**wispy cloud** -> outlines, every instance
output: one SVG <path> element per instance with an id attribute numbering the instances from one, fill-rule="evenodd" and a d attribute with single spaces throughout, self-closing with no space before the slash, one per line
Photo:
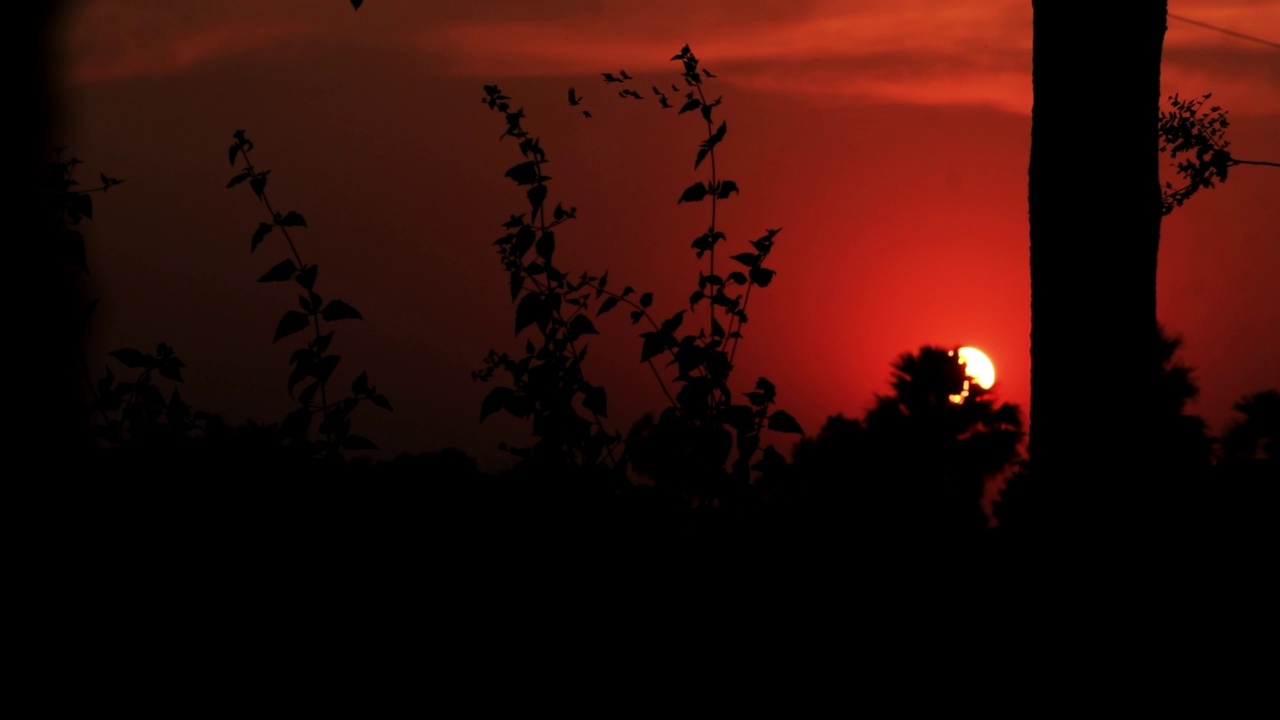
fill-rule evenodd
<path id="1" fill-rule="evenodd" d="M 485 79 L 539 76 L 572 77 L 625 68 L 632 72 L 671 71 L 670 55 L 686 41 L 723 80 L 771 92 L 897 103 L 986 105 L 1020 113 L 1029 113 L 1032 9 L 1026 0 L 995 0 L 984 3 L 939 3 L 929 0 L 797 0 L 793 2 L 730 0 L 692 4 L 668 0 L 640 4 L 571 0 L 531 8 L 529 3 L 501 0 L 486 3 L 389 0 L 370 4 L 356 17 L 343 2 L 321 7 L 305 0 L 276 0 L 271 3 L 188 0 L 178 4 L 89 0 L 75 13 L 67 34 L 66 58 L 73 82 L 83 83 L 183 73 L 218 59 L 257 51 L 266 46 L 290 39 L 343 38 L 419 52 L 444 73 Z M 1165 44 L 1166 87 L 1193 85 L 1247 99 L 1250 111 L 1280 112 L 1280 50 L 1171 18 Z M 1262 37 L 1280 36 L 1280 4 L 1250 0 L 1173 0 L 1169 12 Z"/>

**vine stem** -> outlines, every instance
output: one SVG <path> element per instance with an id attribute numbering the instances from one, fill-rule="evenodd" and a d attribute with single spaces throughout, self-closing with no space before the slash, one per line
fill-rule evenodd
<path id="1" fill-rule="evenodd" d="M 717 214 L 717 198 L 718 192 L 712 192 L 711 197 L 711 204 L 709 233 L 712 237 L 709 253 L 709 274 L 714 276 L 715 270 L 716 243 L 715 238 Z M 708 188 L 715 188 L 718 177 L 716 159 L 716 150 L 713 145 L 709 150 L 708 154 L 710 162 L 711 179 Z M 706 97 L 700 81 L 694 85 L 701 103 L 706 106 Z M 707 130 L 708 142 L 714 135 L 713 124 L 708 115 L 704 119 Z M 715 317 L 715 302 L 710 302 L 710 318 L 714 323 Z"/>
<path id="2" fill-rule="evenodd" d="M 711 193 L 711 213 L 709 233 L 712 237 L 709 253 L 709 271 L 711 275 L 715 275 L 715 268 L 716 242 L 715 238 L 717 217 L 718 188 L 716 192 Z M 708 150 L 711 172 L 711 183 L 708 189 L 715 188 L 718 178 L 716 148 L 712 146 Z M 693 84 L 699 100 L 703 106 L 712 107 L 708 105 L 702 83 L 700 79 Z M 709 141 L 714 135 L 714 125 L 708 114 L 704 117 Z M 710 306 L 710 318 L 714 324 L 715 318 L 715 303 L 713 294 Z M 726 402 L 730 399 L 725 396 L 723 390 L 717 390 L 720 394 L 720 402 Z M 723 292 L 724 285 L 720 285 L 715 292 Z M 730 330 L 726 327 L 725 334 L 727 339 Z M 727 324 L 732 327 L 732 316 Z M 730 369 L 732 366 L 732 354 L 729 361 Z M 715 406 L 711 409 L 714 416 Z M 695 77 L 698 70 L 694 69 Z M 734 352 L 737 346 L 735 341 Z"/>
<path id="3" fill-rule="evenodd" d="M 275 225 L 278 226 L 288 245 L 300 271 L 305 265 L 286 227 L 276 222 L 277 216 L 264 189 L 258 196 L 264 204 Z M 320 383 L 319 391 L 321 396 L 322 424 L 326 424 L 328 419 L 330 406 L 327 399 L 327 379 Z M 313 321 L 314 337 L 318 339 L 322 336 L 320 321 L 319 308 L 312 308 L 311 316 Z M 257 174 L 249 158 L 247 146 L 240 146 L 240 152 L 246 162 L 246 170 L 255 178 Z M 325 435 L 327 444 L 332 444 L 332 433 L 326 431 Z M 324 353 L 317 350 L 317 361 L 323 358 Z"/>
<path id="4" fill-rule="evenodd" d="M 657 331 L 658 327 L 649 311 L 638 305 L 615 292 L 600 289 L 595 283 L 586 283 L 584 287 L 588 287 L 624 302 L 644 314 L 644 319 L 649 320 L 649 324 Z M 676 399 L 667 388 L 666 380 L 662 380 L 662 373 L 658 373 L 658 366 L 653 364 L 653 356 L 644 362 L 653 370 L 653 377 L 658 379 L 658 387 L 662 389 L 662 393 L 667 396 L 667 401 L 671 403 L 671 407 L 678 407 Z M 567 318 L 571 320 L 582 311 L 581 306 Z M 667 354 L 671 356 L 672 361 L 676 359 L 675 351 L 668 347 Z"/>
<path id="5" fill-rule="evenodd" d="M 733 317 L 738 320 L 736 331 L 740 334 L 737 338 L 732 338 L 733 344 L 729 357 L 729 364 L 732 366 L 741 337 L 741 331 L 742 323 L 740 319 L 735 316 Z M 753 280 L 748 284 L 743 303 L 740 311 L 745 314 L 748 306 L 751 292 L 755 284 Z M 735 331 L 731 320 L 729 334 Z"/>

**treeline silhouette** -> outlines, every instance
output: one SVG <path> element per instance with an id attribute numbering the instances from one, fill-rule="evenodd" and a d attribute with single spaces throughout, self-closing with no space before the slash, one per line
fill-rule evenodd
<path id="1" fill-rule="evenodd" d="M 239 528 L 277 538 L 306 532 L 413 533 L 457 543 L 460 554 L 547 546 L 650 552 L 660 548 L 766 554 L 806 547 L 816 551 L 855 547 L 857 542 L 896 538 L 912 541 L 1017 533 L 1026 528 L 1018 506 L 1035 488 L 1019 450 L 1023 435 L 1021 411 L 974 386 L 962 403 L 951 400 L 964 382 L 963 367 L 944 349 L 927 346 L 894 362 L 891 394 L 879 397 L 862 418 L 831 416 L 818 434 L 798 442 L 793 461 L 761 473 L 748 485 L 708 506 L 697 474 L 681 473 L 678 464 L 654 462 L 625 482 L 605 468 L 547 466 L 530 459 L 503 473 L 480 472 L 475 459 L 454 448 L 385 460 L 314 454 L 307 443 L 287 443 L 278 426 L 248 423 L 235 428 L 212 416 L 197 434 L 165 430 L 163 424 L 118 446 L 85 450 L 81 460 L 85 477 L 100 481 L 79 498 L 87 522 L 101 522 L 105 512 L 117 529 L 147 527 L 156 532 L 157 511 L 171 515 L 158 521 L 176 538 L 197 532 L 236 531 L 219 525 L 231 517 Z M 1168 530 L 1213 535 L 1268 527 L 1279 460 L 1275 455 L 1280 428 L 1280 392 L 1259 392 L 1236 404 L 1241 417 L 1216 441 L 1199 418 L 1184 412 L 1197 391 L 1188 368 L 1173 359 L 1179 341 L 1166 338 L 1162 412 L 1165 453 L 1152 471 L 1163 491 L 1148 498 L 1140 524 L 1145 527 L 1155 510 Z M 1007 484 L 990 517 L 983 509 L 984 496 L 997 482 Z M 1088 477 L 1079 479 L 1102 507 L 1108 503 L 1106 487 L 1091 487 Z M 1099 422 L 1124 422 L 1103 412 Z"/>

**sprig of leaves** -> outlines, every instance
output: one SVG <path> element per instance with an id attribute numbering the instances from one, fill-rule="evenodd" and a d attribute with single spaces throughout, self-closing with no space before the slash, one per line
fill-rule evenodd
<path id="1" fill-rule="evenodd" d="M 249 157 L 254 144 L 238 129 L 227 152 L 231 165 L 243 162 L 242 168 L 226 184 L 229 189 L 246 182 L 254 194 L 264 205 L 272 222 L 260 222 L 251 235 L 250 252 L 254 252 L 278 228 L 288 247 L 290 255 L 269 268 L 257 281 L 262 283 L 293 282 L 301 289 L 298 299 L 300 310 L 288 310 L 278 319 L 273 343 L 310 328 L 313 332 L 306 345 L 291 354 L 287 387 L 290 397 L 296 399 L 298 407 L 287 415 L 280 428 L 285 437 L 305 442 L 315 417 L 321 417 L 317 432 L 324 438 L 312 445 L 318 453 L 335 454 L 342 450 L 376 450 L 376 445 L 365 437 L 351 433 L 350 415 L 361 403 L 367 401 L 388 411 L 393 410 L 390 401 L 368 382 L 367 374 L 363 371 L 352 384 L 350 396 L 330 402 L 328 390 L 330 380 L 342 356 L 329 353 L 334 331 L 325 332 L 324 323 L 364 318 L 356 308 L 340 299 L 326 299 L 315 290 L 319 265 L 305 263 L 289 230 L 308 227 L 304 216 L 296 211 L 280 212 L 274 209 L 266 192 L 270 171 L 256 168 Z"/>
<path id="2" fill-rule="evenodd" d="M 1280 163 L 1236 158 L 1228 149 L 1230 142 L 1225 139 L 1225 132 L 1230 125 L 1226 110 L 1216 105 L 1210 106 L 1206 112 L 1203 106 L 1212 97 L 1211 93 L 1192 99 L 1181 99 L 1177 93 L 1169 97 L 1171 110 L 1161 112 L 1159 121 L 1160 151 L 1168 153 L 1170 159 L 1176 161 L 1175 173 L 1184 183 L 1177 187 L 1170 181 L 1165 182 L 1162 191 L 1162 215 L 1168 215 L 1201 189 L 1212 188 L 1218 183 L 1226 181 L 1229 169 L 1241 165 L 1280 167 Z"/>
<path id="3" fill-rule="evenodd" d="M 494 242 L 508 276 L 517 334 L 536 332 L 526 343 L 523 357 L 491 350 L 473 379 L 488 381 L 500 372 L 510 377 L 513 387 L 494 387 L 481 403 L 481 420 L 501 411 L 532 420 L 536 446 L 510 449 L 526 459 L 553 456 L 561 462 L 592 464 L 621 440 L 618 434 L 609 434 L 599 421 L 607 411 L 605 390 L 586 382 L 580 371 L 587 347 L 577 348 L 575 341 L 596 331 L 587 314 L 595 302 L 594 318 L 626 305 L 633 325 L 644 322 L 651 328 L 641 333 L 640 361 L 649 365 L 669 404 L 651 431 L 666 439 L 656 445 L 633 435 L 623 456 L 639 467 L 646 464 L 644 447 L 661 447 L 663 452 L 699 460 L 682 463 L 681 473 L 692 467 L 706 476 L 703 486 L 720 488 L 702 499 L 720 498 L 726 484 L 712 477 L 722 475 L 736 437 L 739 454 L 733 470 L 740 486 L 749 481 L 749 471 L 781 461 L 781 454 L 766 446 L 764 460 L 752 466 L 762 430 L 803 434 L 799 424 L 785 411 L 773 409 L 775 391 L 768 379 L 760 378 L 744 404 L 732 402 L 729 381 L 751 290 L 771 284 L 776 272 L 765 265 L 779 229 L 771 229 L 751 244 L 755 252 L 739 253 L 730 258 L 743 267 L 723 275 L 716 273 L 715 250 L 727 238 L 716 224 L 717 203 L 740 193 L 737 182 L 717 176 L 716 151 L 727 135 L 727 122 L 713 123 L 713 113 L 723 99 L 707 100 L 702 79 L 715 77 L 702 69 L 687 45 L 673 59 L 681 62 L 688 92 L 678 114 L 697 113 L 707 128 L 694 160 L 694 170 L 706 167 L 710 176 L 684 189 L 676 204 L 708 202 L 711 216 L 707 232 L 695 239 L 692 246 L 698 258 L 708 257 L 708 272 L 699 272 L 698 287 L 689 297 L 689 308 L 665 317 L 653 315 L 654 295 L 626 286 L 620 291 L 610 290 L 607 273 L 597 276 L 584 273 L 575 280 L 553 263 L 556 227 L 577 213 L 558 204 L 548 219 L 546 156 L 539 142 L 524 129 L 525 114 L 495 85 L 486 85 L 481 102 L 505 117 L 507 128 L 498 139 L 517 138 L 524 161 L 508 169 L 505 176 L 526 189 L 529 211 L 512 215 L 503 226 L 507 232 Z M 708 301 L 707 325 L 690 333 L 686 320 L 703 300 Z M 656 363 L 665 357 L 677 371 L 673 395 Z M 654 93 L 667 99 L 655 84 Z"/>
<path id="4" fill-rule="evenodd" d="M 583 272 L 576 280 L 556 265 L 557 227 L 576 218 L 577 209 L 559 203 L 547 214 L 548 177 L 542 170 L 548 158 L 538 139 L 523 128 L 524 109 L 513 109 L 509 98 L 495 85 L 485 85 L 482 102 L 505 117 L 507 128 L 499 139 L 514 137 L 523 160 L 506 171 L 505 176 L 526 190 L 529 212 L 513 214 L 501 225 L 506 232 L 493 242 L 509 279 L 510 298 L 515 305 L 514 335 L 528 334 L 521 357 L 490 350 L 481 369 L 472 373 L 473 380 L 488 381 L 500 372 L 509 378 L 512 386 L 494 387 L 481 403 L 481 421 L 500 410 L 531 421 L 535 444 L 532 448 L 506 448 L 515 454 L 548 464 L 625 469 L 614 451 L 622 436 L 607 427 L 608 401 L 606 389 L 589 381 L 582 368 L 589 349 L 587 337 L 598 334 L 590 308 L 607 292 L 608 272 L 598 276 Z M 617 296 L 600 300 L 593 317 L 606 313 L 618 305 Z M 624 296 L 635 292 L 626 287 Z"/>
<path id="5" fill-rule="evenodd" d="M 145 353 L 133 348 L 118 349 L 107 354 L 126 369 L 139 371 L 130 379 L 118 379 L 110 366 L 106 366 L 104 375 L 96 382 L 93 409 L 102 414 L 104 425 L 91 427 L 91 432 L 113 445 L 152 438 L 161 433 L 182 436 L 201 429 L 210 416 L 203 412 L 196 412 L 183 400 L 176 384 L 184 381 L 181 370 L 187 366 L 177 356 L 173 347 L 159 342 L 154 353 Z M 167 400 L 156 376 L 174 383 Z"/>

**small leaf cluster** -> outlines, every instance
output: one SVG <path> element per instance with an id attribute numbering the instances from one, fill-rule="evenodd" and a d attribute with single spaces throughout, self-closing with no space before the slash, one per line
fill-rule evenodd
<path id="1" fill-rule="evenodd" d="M 76 228 L 82 219 L 93 219 L 93 202 L 91 192 L 105 192 L 124 181 L 100 173 L 100 184 L 96 187 L 81 189 L 74 175 L 74 169 L 83 162 L 74 156 L 66 160 L 61 159 L 66 147 L 56 147 L 54 151 L 55 157 L 49 164 L 44 178 L 45 194 L 49 215 L 57 225 L 54 237 L 57 244 L 57 255 L 66 266 L 82 272 L 88 273 L 86 246 L 83 234 Z"/>
<path id="2" fill-rule="evenodd" d="M 717 225 L 717 205 L 740 192 L 737 182 L 719 177 L 716 170 L 716 151 L 727 135 L 727 122 L 714 123 L 713 114 L 723 99 L 708 100 L 704 90 L 705 80 L 714 77 L 699 68 L 699 61 L 687 44 L 670 59 L 681 63 L 682 78 L 690 89 L 678 114 L 697 112 L 707 131 L 694 156 L 695 171 L 708 161 L 709 177 L 685 188 L 676 204 L 710 201 L 708 228 L 690 244 L 698 259 L 708 258 L 709 270 L 699 272 L 697 288 L 689 296 L 690 312 L 696 311 L 701 302 L 708 301 L 708 326 L 677 338 L 675 333 L 683 319 L 683 311 L 662 324 L 656 331 L 643 334 L 642 361 L 668 351 L 678 371 L 676 405 L 660 415 L 658 424 L 670 423 L 686 427 L 685 437 L 706 443 L 703 428 L 727 427 L 733 431 L 738 453 L 732 472 L 739 484 L 749 481 L 752 460 L 760 445 L 760 430 L 802 434 L 802 429 L 786 411 L 767 412 L 775 398 L 775 388 L 767 378 L 758 378 L 755 391 L 746 394 L 748 404 L 734 403 L 730 380 L 742 326 L 748 321 L 747 306 L 752 289 L 770 285 L 777 272 L 765 265 L 780 229 L 768 229 L 764 235 L 751 242 L 752 252 L 739 252 L 728 259 L 743 267 L 725 272 L 716 270 L 716 248 L 728 238 Z M 731 451 L 726 443 L 713 441 L 722 451 L 711 459 L 710 467 L 723 468 Z M 765 449 L 770 463 L 782 458 L 771 446 Z"/>
<path id="3" fill-rule="evenodd" d="M 93 379 L 82 345 L 77 352 L 86 392 L 85 418 L 97 415 L 101 424 L 87 423 L 89 436 L 116 446 L 135 441 L 155 439 L 158 435 L 183 436 L 199 428 L 198 422 L 207 416 L 203 413 L 192 413 L 175 385 L 167 399 L 155 380 L 155 376 L 177 383 L 183 382 L 181 370 L 185 365 L 167 344 L 159 343 L 153 355 L 129 348 L 114 351 L 108 354 L 126 368 L 140 371 L 132 380 L 119 380 L 108 364 L 101 379 Z M 74 176 L 75 168 L 83 162 L 74 156 L 66 160 L 62 157 L 65 147 L 57 147 L 45 177 L 45 194 L 61 261 L 76 273 L 88 273 L 85 237 L 76 228 L 83 219 L 92 219 L 94 207 L 91 193 L 106 192 L 123 181 L 99 172 L 99 185 L 82 189 Z M 80 308 L 77 330 L 82 331 L 98 306 L 96 298 Z M 81 334 L 76 332 L 76 341 L 80 342 Z"/>
<path id="4" fill-rule="evenodd" d="M 1229 125 L 1225 110 L 1215 105 L 1203 111 L 1203 104 L 1211 98 L 1211 94 L 1184 100 L 1176 94 L 1169 98 L 1171 110 L 1161 112 L 1159 121 L 1160 151 L 1168 153 L 1170 158 L 1176 161 L 1176 173 L 1185 183 L 1177 188 L 1171 182 L 1165 182 L 1163 189 L 1163 214 L 1168 215 L 1177 207 L 1181 206 L 1200 189 L 1214 187 L 1217 182 L 1225 182 L 1230 167 L 1238 163 L 1227 148 L 1230 144 L 1225 138 L 1225 132 Z"/>
<path id="5" fill-rule="evenodd" d="M 257 281 L 263 283 L 294 283 L 298 289 L 298 309 L 286 310 L 277 323 L 273 343 L 310 328 L 313 332 L 306 345 L 291 354 L 287 390 L 300 406 L 287 415 L 281 426 L 282 435 L 292 440 L 305 443 L 315 416 L 321 417 L 318 432 L 324 438 L 313 445 L 317 453 L 336 454 L 340 449 L 355 450 L 376 449 L 376 445 L 362 436 L 351 433 L 350 415 L 364 400 L 389 411 L 393 408 L 388 399 L 368 383 L 367 374 L 363 371 L 351 386 L 351 396 L 331 401 L 328 395 L 329 382 L 341 359 L 340 355 L 329 353 L 334 331 L 324 332 L 324 323 L 364 318 L 356 308 L 340 299 L 326 299 L 315 290 L 319 265 L 304 262 L 290 234 L 290 229 L 307 228 L 306 218 L 297 211 L 280 212 L 273 208 L 266 191 L 270 170 L 256 169 L 249 157 L 254 145 L 243 130 L 236 130 L 227 156 L 233 166 L 242 161 L 244 166 L 227 182 L 227 189 L 247 182 L 254 195 L 265 205 L 272 222 L 259 222 L 250 239 L 250 253 L 254 252 L 278 227 L 291 255 L 269 268 Z"/>
<path id="6" fill-rule="evenodd" d="M 209 418 L 204 412 L 194 412 L 183 400 L 175 383 L 167 399 L 157 379 L 180 383 L 184 381 L 181 371 L 186 365 L 179 359 L 171 346 L 160 342 L 153 353 L 144 353 L 131 347 L 107 353 L 126 369 L 139 371 L 130 379 L 118 379 L 109 365 L 104 374 L 96 383 L 95 399 L 91 409 L 101 415 L 105 424 L 91 426 L 91 432 L 111 445 L 155 438 L 161 433 L 172 435 L 185 435 L 201 427 L 199 423 Z"/>

